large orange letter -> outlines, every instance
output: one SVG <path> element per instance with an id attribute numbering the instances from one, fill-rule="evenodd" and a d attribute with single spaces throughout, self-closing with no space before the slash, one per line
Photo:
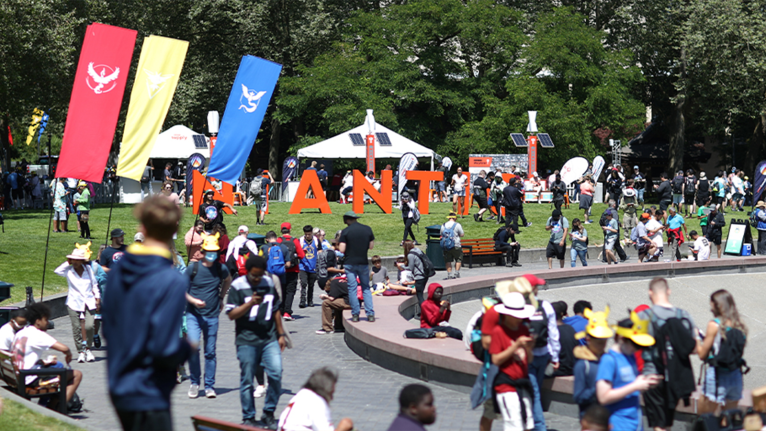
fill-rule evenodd
<path id="1" fill-rule="evenodd" d="M 366 178 L 362 172 L 354 169 L 353 195 L 354 197 L 352 205 L 352 209 L 355 213 L 360 214 L 364 213 L 364 193 L 368 194 L 373 201 L 377 204 L 384 213 L 388 214 L 392 213 L 392 170 L 381 170 L 380 189 L 379 193 L 370 182 Z"/>
<path id="2" fill-rule="evenodd" d="M 420 171 L 414 170 L 406 172 L 406 179 L 409 180 L 420 181 L 418 193 L 418 209 L 421 214 L 429 214 L 429 201 L 428 194 L 430 190 L 430 181 L 440 181 L 443 177 L 443 172 L 425 171 Z"/>
<path id="3" fill-rule="evenodd" d="M 331 214 L 331 212 L 328 201 L 327 201 L 315 170 L 305 170 L 302 177 L 297 191 L 288 214 L 300 214 L 302 210 L 315 208 L 319 209 L 322 214 Z M 315 197 L 308 199 L 305 197 L 310 189 Z"/>
<path id="4" fill-rule="evenodd" d="M 232 205 L 234 201 L 233 196 L 233 189 L 231 185 L 222 181 L 222 189 L 219 191 L 213 186 L 209 180 L 215 180 L 211 177 L 205 178 L 200 172 L 195 169 L 193 172 L 193 203 L 192 201 L 193 214 L 197 215 L 203 196 L 204 190 L 211 189 L 214 191 L 214 195 L 213 199 Z M 232 214 L 231 210 L 224 206 L 223 212 L 228 214 Z"/>

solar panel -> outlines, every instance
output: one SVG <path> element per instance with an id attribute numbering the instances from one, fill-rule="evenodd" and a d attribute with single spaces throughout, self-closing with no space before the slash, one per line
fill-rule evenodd
<path id="1" fill-rule="evenodd" d="M 350 133 L 349 136 L 351 138 L 353 146 L 365 146 L 365 142 L 361 134 L 357 133 Z"/>
<path id="2" fill-rule="evenodd" d="M 196 134 L 192 136 L 195 147 L 195 148 L 202 149 L 207 149 L 208 147 L 205 136 L 201 134 Z"/>
<path id="3" fill-rule="evenodd" d="M 554 148 L 554 145 L 548 133 L 541 133 L 537 135 L 539 141 L 542 148 Z"/>
<path id="4" fill-rule="evenodd" d="M 511 137 L 516 147 L 526 147 L 529 145 L 528 144 L 523 134 L 519 133 L 511 133 Z"/>
<path id="5" fill-rule="evenodd" d="M 392 144 L 388 137 L 387 133 L 376 133 L 376 135 L 378 142 L 380 146 L 392 146 Z"/>

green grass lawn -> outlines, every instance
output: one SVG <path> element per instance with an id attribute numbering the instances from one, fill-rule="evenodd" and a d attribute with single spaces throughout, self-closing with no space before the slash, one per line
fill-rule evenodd
<path id="1" fill-rule="evenodd" d="M 5 211 L 5 234 L 0 233 L 0 280 L 14 284 L 11 300 L 5 302 L 16 302 L 24 299 L 25 286 L 33 286 L 36 298 L 40 296 L 46 240 L 50 215 L 50 210 Z M 290 203 L 271 203 L 265 226 L 256 226 L 256 209 L 252 207 L 238 207 L 239 216 L 225 215 L 225 222 L 230 232 L 230 237 L 236 234 L 237 227 L 242 224 L 249 226 L 251 232 L 264 234 L 271 229 L 278 233 L 280 223 L 287 221 L 293 225 L 293 236 L 302 236 L 302 227 L 307 224 L 324 229 L 330 239 L 336 231 L 343 228 L 342 214 L 351 209 L 351 205 L 330 204 L 333 214 L 329 215 L 321 214 L 316 210 L 297 215 L 288 215 Z M 375 205 L 367 205 L 360 221 L 372 227 L 376 236 L 375 249 L 370 253 L 382 256 L 400 255 L 403 227 L 400 210 L 394 209 L 390 215 L 384 213 Z M 66 281 L 52 272 L 72 250 L 75 242 L 79 240 L 74 217 L 70 217 L 69 234 L 50 233 L 47 269 L 45 273 L 45 295 L 61 292 L 66 289 Z M 525 204 L 525 214 L 533 226 L 523 229 L 522 234 L 517 237 L 523 248 L 540 248 L 546 245 L 549 235 L 543 228 L 552 209 L 550 204 Z M 425 227 L 444 223 L 451 208 L 450 203 L 431 203 L 429 215 L 423 215 L 415 234 L 419 242 L 425 244 Z M 138 226 L 132 215 L 133 205 L 115 205 L 112 215 L 111 228 L 120 227 L 126 232 L 126 243 L 130 244 Z M 102 205 L 91 211 L 91 234 L 98 239 L 92 249 L 95 255 L 99 243 L 103 243 L 106 237 L 107 225 L 110 210 L 108 206 Z M 459 220 L 463 225 L 467 238 L 490 238 L 498 226 L 493 222 L 476 223 L 471 215 Z M 190 208 L 185 208 L 177 243 L 178 250 L 185 255 L 183 236 L 196 220 Z M 586 226 L 591 236 L 591 244 L 601 244 L 602 235 L 596 223 Z M 563 211 L 570 222 L 575 218 L 582 218 L 582 213 L 575 204 Z M 596 204 L 592 210 L 596 222 L 605 208 L 604 204 Z M 699 229 L 698 220 L 687 219 L 689 229 Z M 729 230 L 727 221 L 724 238 Z M 470 213 L 477 211 L 475 206 Z"/>
<path id="2" fill-rule="evenodd" d="M 7 399 L 2 399 L 3 409 L 2 414 L 0 414 L 0 430 L 7 431 L 27 431 L 31 430 L 44 431 L 78 431 L 83 429 L 50 417 L 36 413 L 20 404 L 14 401 Z"/>

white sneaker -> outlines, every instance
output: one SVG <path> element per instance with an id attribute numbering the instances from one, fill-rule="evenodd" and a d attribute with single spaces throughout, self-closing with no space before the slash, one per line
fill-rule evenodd
<path id="1" fill-rule="evenodd" d="M 85 363 L 86 361 L 86 356 L 84 352 L 80 352 L 78 356 L 78 358 L 77 362 L 81 363 Z"/>
<path id="2" fill-rule="evenodd" d="M 205 396 L 208 398 L 216 398 L 217 395 L 214 389 L 206 389 L 205 392 Z"/>
<path id="3" fill-rule="evenodd" d="M 188 392 L 188 396 L 193 399 L 198 397 L 199 393 L 199 385 L 191 384 Z"/>
<path id="4" fill-rule="evenodd" d="M 256 398 L 260 398 L 264 396 L 266 392 L 267 386 L 265 385 L 258 385 L 255 390 L 254 393 L 254 397 Z"/>
<path id="5" fill-rule="evenodd" d="M 86 361 L 89 362 L 94 362 L 95 360 L 95 358 L 90 349 L 87 349 L 85 352 Z"/>

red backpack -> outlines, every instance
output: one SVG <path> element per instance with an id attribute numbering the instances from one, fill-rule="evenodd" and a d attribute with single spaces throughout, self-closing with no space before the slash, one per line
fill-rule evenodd
<path id="1" fill-rule="evenodd" d="M 245 275 L 247 272 L 246 266 L 246 262 L 250 255 L 249 253 L 245 255 L 241 255 L 237 256 L 236 263 L 238 275 L 241 276 Z"/>

